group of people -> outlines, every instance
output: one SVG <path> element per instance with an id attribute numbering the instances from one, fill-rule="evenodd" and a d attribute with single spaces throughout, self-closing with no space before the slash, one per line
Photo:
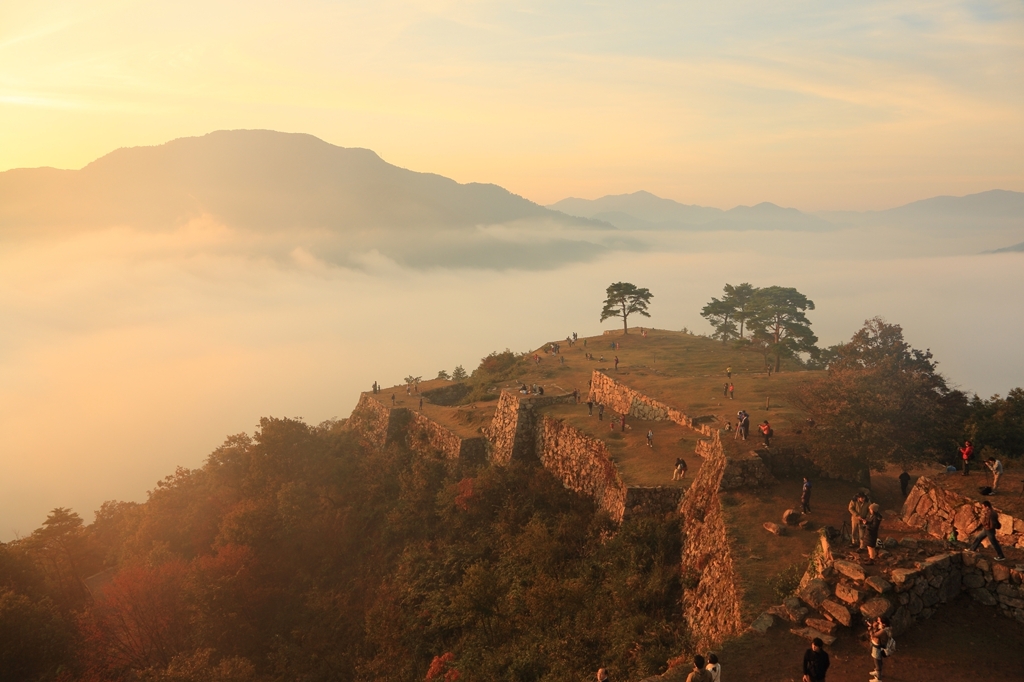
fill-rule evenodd
<path id="1" fill-rule="evenodd" d="M 861 550 L 867 550 L 869 558 L 866 563 L 872 564 L 877 557 L 877 551 L 878 537 L 882 521 L 881 509 L 880 505 L 871 502 L 866 492 L 861 489 L 850 501 L 848 505 L 848 511 L 851 517 L 851 530 L 850 534 L 851 546 Z"/>

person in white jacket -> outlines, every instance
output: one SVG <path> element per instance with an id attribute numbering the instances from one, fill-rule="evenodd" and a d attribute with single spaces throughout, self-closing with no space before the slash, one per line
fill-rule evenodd
<path id="1" fill-rule="evenodd" d="M 717 655 L 713 653 L 709 653 L 707 661 L 706 670 L 711 673 L 712 682 L 721 682 L 721 666 L 718 660 Z"/>

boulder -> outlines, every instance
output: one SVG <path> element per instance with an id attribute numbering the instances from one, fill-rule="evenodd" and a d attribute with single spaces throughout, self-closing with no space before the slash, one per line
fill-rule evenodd
<path id="1" fill-rule="evenodd" d="M 794 509 L 787 509 L 782 516 L 782 522 L 786 525 L 797 525 L 802 518 L 802 513 Z"/>
<path id="2" fill-rule="evenodd" d="M 822 602 L 821 608 L 838 622 L 843 625 L 849 627 L 853 621 L 853 617 L 850 611 L 847 607 L 832 599 L 827 599 Z"/>
<path id="3" fill-rule="evenodd" d="M 768 630 L 774 625 L 774 618 L 771 614 L 763 613 L 750 625 L 750 630 L 751 630 L 760 634 L 766 634 Z"/>
<path id="4" fill-rule="evenodd" d="M 807 640 L 812 641 L 816 638 L 820 638 L 825 645 L 829 646 L 836 641 L 836 637 L 816 630 L 812 628 L 808 627 L 807 628 L 791 629 L 790 632 Z"/>
<path id="5" fill-rule="evenodd" d="M 861 614 L 865 621 L 872 620 L 876 618 L 890 615 L 894 609 L 893 604 L 888 600 L 882 597 L 876 597 L 863 604 L 860 609 Z"/>
<path id="6" fill-rule="evenodd" d="M 883 542 L 884 547 L 889 550 L 893 550 L 899 547 L 899 542 L 895 538 L 886 538 Z"/>
<path id="7" fill-rule="evenodd" d="M 797 525 L 800 529 L 809 531 L 814 529 L 813 522 L 809 519 L 802 519 Z"/>
<path id="8" fill-rule="evenodd" d="M 800 599 L 794 596 L 792 596 L 785 599 L 783 604 L 787 618 L 791 621 L 797 623 L 802 622 L 809 612 Z"/>
<path id="9" fill-rule="evenodd" d="M 880 576 L 872 576 L 865 579 L 865 584 L 879 593 L 884 593 L 893 589 L 892 584 Z"/>
<path id="10" fill-rule="evenodd" d="M 994 595 L 986 589 L 982 588 L 977 588 L 969 590 L 973 599 L 979 603 L 988 606 L 996 606 L 997 601 Z"/>
<path id="11" fill-rule="evenodd" d="M 993 579 L 998 582 L 1002 582 L 1008 580 L 1010 577 L 1010 568 L 1002 563 L 994 563 L 992 566 L 992 571 Z"/>
<path id="12" fill-rule="evenodd" d="M 1002 596 L 1002 595 L 998 597 L 998 601 L 1003 604 L 1012 608 L 1017 609 L 1024 609 L 1024 600 L 1018 598 L 1007 596 Z"/>
<path id="13" fill-rule="evenodd" d="M 777 524 L 770 522 L 765 522 L 763 525 L 764 529 L 773 534 L 777 536 L 781 536 L 785 534 L 785 529 Z"/>
<path id="14" fill-rule="evenodd" d="M 962 580 L 964 587 L 971 589 L 984 587 L 985 583 L 985 579 L 982 575 L 975 573 L 971 573 L 963 576 Z"/>
<path id="15" fill-rule="evenodd" d="M 811 580 L 802 588 L 798 592 L 798 596 L 805 602 L 815 608 L 820 608 L 823 601 L 832 595 L 831 589 L 827 582 L 819 578 Z"/>
<path id="16" fill-rule="evenodd" d="M 913 583 L 913 579 L 919 574 L 919 569 L 907 569 L 900 568 L 892 570 L 891 575 L 892 579 L 898 588 L 908 587 Z"/>
<path id="17" fill-rule="evenodd" d="M 905 537 L 900 539 L 898 543 L 900 547 L 911 549 L 917 549 L 918 545 L 918 539 L 910 537 Z"/>
<path id="18" fill-rule="evenodd" d="M 849 604 L 856 604 L 864 599 L 865 593 L 853 586 L 846 583 L 837 583 L 835 587 L 835 596 L 841 600 Z"/>
<path id="19" fill-rule="evenodd" d="M 908 609 L 911 614 L 916 615 L 922 612 L 924 608 L 924 604 L 920 597 L 915 594 L 912 595 L 908 604 Z"/>
<path id="20" fill-rule="evenodd" d="M 807 618 L 805 624 L 809 627 L 820 632 L 827 634 L 833 634 L 838 627 L 835 622 L 822 618 Z"/>
<path id="21" fill-rule="evenodd" d="M 836 559 L 833 565 L 836 571 L 856 581 L 861 581 L 865 579 L 866 575 L 863 567 L 859 563 Z"/>

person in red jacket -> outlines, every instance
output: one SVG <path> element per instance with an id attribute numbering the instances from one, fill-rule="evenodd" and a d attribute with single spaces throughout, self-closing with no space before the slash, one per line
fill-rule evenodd
<path id="1" fill-rule="evenodd" d="M 962 448 L 958 448 L 963 462 L 963 471 L 962 475 L 966 476 L 969 475 L 969 470 L 970 462 L 973 458 L 973 454 L 974 450 L 971 441 L 967 440 Z"/>

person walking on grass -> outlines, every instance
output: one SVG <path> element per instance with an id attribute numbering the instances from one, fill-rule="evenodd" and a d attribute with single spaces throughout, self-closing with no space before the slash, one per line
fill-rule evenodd
<path id="1" fill-rule="evenodd" d="M 970 462 L 973 458 L 973 454 L 974 450 L 971 441 L 967 440 L 963 447 L 959 448 L 959 452 L 963 463 L 963 471 L 962 475 L 966 476 L 969 475 L 969 470 Z"/>
<path id="2" fill-rule="evenodd" d="M 686 679 L 686 682 L 711 682 L 712 678 L 711 674 L 706 668 L 706 663 L 704 658 L 701 654 L 694 657 L 694 667 Z"/>
<path id="3" fill-rule="evenodd" d="M 653 449 L 653 439 L 654 437 L 653 430 L 649 430 L 647 434 L 647 443 L 649 447 Z"/>
<path id="4" fill-rule="evenodd" d="M 821 638 L 816 637 L 812 641 L 811 648 L 806 650 L 803 662 L 803 671 L 802 682 L 825 682 L 827 671 L 830 665 L 829 655 L 824 650 L 824 644 Z"/>
<path id="5" fill-rule="evenodd" d="M 731 366 L 728 366 L 726 372 L 727 370 L 727 378 L 731 378 L 732 371 Z"/>
<path id="6" fill-rule="evenodd" d="M 990 457 L 986 460 L 985 465 L 992 474 L 992 483 L 991 487 L 992 489 L 991 495 L 995 493 L 997 489 L 999 479 L 1003 472 L 1003 466 L 1000 460 L 999 460 L 994 457 Z"/>
<path id="7" fill-rule="evenodd" d="M 998 517 L 998 513 L 993 509 L 991 502 L 987 501 L 982 502 L 982 507 L 981 524 L 971 532 L 977 533 L 973 539 L 969 547 L 970 551 L 976 551 L 983 540 L 987 538 L 997 555 L 995 560 L 1000 562 L 1006 560 L 1003 551 L 996 537 L 996 531 L 1002 527 Z"/>
<path id="8" fill-rule="evenodd" d="M 801 504 L 803 513 L 811 513 L 810 504 L 812 484 L 807 477 L 803 477 L 803 483 L 801 493 Z"/>

